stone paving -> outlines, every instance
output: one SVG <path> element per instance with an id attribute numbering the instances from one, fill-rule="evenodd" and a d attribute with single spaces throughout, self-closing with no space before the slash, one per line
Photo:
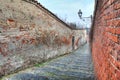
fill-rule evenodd
<path id="1" fill-rule="evenodd" d="M 45 63 L 38 65 L 40 64 L 36 64 L 35 67 L 27 69 L 28 70 L 21 71 L 15 74 L 13 74 L 2 79 L 3 80 L 94 80 L 94 74 L 92 62 L 91 58 L 91 54 L 89 49 L 89 45 L 87 44 L 86 44 L 80 48 L 72 53 L 58 58 L 52 60 Z"/>

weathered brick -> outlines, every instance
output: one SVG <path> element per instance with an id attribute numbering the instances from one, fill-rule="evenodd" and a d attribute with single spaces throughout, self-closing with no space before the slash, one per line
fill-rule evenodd
<path id="1" fill-rule="evenodd" d="M 115 80 L 120 80 L 120 71 L 118 69 L 116 72 L 116 77 L 117 79 Z"/>
<path id="2" fill-rule="evenodd" d="M 93 23 L 94 23 L 93 27 L 94 31 L 93 34 L 94 32 L 93 36 L 95 40 L 93 40 L 92 49 L 92 55 L 94 55 L 93 57 L 94 63 L 97 79 L 98 80 L 120 80 L 120 70 L 119 72 L 120 68 L 120 28 L 119 30 L 120 24 L 120 0 L 97 0 L 98 2 L 96 6 L 95 15 L 94 14 L 94 19 Z M 105 76 L 106 75 L 108 76 Z"/>
<path id="3" fill-rule="evenodd" d="M 7 64 L 7 58 L 10 58 L 9 62 L 11 63 L 8 63 L 13 65 L 11 67 L 7 67 L 5 71 L 2 74 L 5 75 L 5 73 L 9 73 L 21 67 L 32 65 L 35 63 L 44 61 L 45 60 L 51 58 L 71 52 L 73 47 L 75 47 L 76 50 L 79 46 L 80 46 L 85 43 L 86 40 L 86 31 L 85 29 L 81 30 L 77 30 L 72 28 L 47 9 L 42 6 L 41 4 L 36 1 L 32 0 L 0 0 L 0 30 L 0 55 L 0 76 L 1 78 L 1 70 L 2 72 L 1 66 L 5 64 L 8 66 L 10 65 Z M 74 41 L 72 43 L 73 36 L 75 37 Z M 17 63 L 21 63 L 19 65 L 15 64 Z M 79 38 L 82 36 L 81 40 Z M 19 53 L 20 55 L 22 57 L 19 57 Z M 83 40 L 85 40 L 85 41 L 81 41 Z"/>
<path id="4" fill-rule="evenodd" d="M 117 2 L 114 4 L 114 8 L 115 10 L 120 9 L 120 3 Z"/>
<path id="5" fill-rule="evenodd" d="M 120 28 L 116 28 L 115 32 L 116 34 L 120 34 Z"/>
<path id="6" fill-rule="evenodd" d="M 115 30 L 117 29 L 111 27 L 107 27 L 106 30 L 108 32 L 115 34 Z"/>
<path id="7" fill-rule="evenodd" d="M 118 42 L 118 36 L 116 35 L 114 35 L 110 33 L 106 33 L 106 37 L 107 37 L 111 40 L 115 42 Z"/>

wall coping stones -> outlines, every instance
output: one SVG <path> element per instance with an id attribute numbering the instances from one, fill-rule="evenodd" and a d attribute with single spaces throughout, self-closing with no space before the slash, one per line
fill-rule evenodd
<path id="1" fill-rule="evenodd" d="M 72 30 L 72 28 L 67 24 L 63 21 L 50 11 L 39 3 L 38 1 L 34 0 L 23 0 L 21 1 L 25 1 L 32 4 L 41 9 L 49 15 L 61 23 L 67 27 Z"/>

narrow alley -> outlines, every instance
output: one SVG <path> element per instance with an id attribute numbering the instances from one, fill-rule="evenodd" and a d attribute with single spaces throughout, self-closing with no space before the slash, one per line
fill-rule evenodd
<path id="1" fill-rule="evenodd" d="M 76 1 L 70 0 L 52 0 L 54 1 L 46 0 L 0 0 L 0 80 L 120 80 L 120 0 L 74 0 Z M 91 46 L 90 48 L 89 43 Z"/>
<path id="2" fill-rule="evenodd" d="M 36 63 L 35 67 L 22 71 L 12 75 L 5 77 L 7 78 L 1 79 L 4 80 L 94 80 L 94 74 L 93 67 L 91 59 L 91 54 L 89 49 L 89 45 L 87 44 L 85 44 L 85 45 L 81 47 L 77 50 L 72 53 L 68 54 L 52 60 L 42 64 L 41 65 L 37 64 Z"/>

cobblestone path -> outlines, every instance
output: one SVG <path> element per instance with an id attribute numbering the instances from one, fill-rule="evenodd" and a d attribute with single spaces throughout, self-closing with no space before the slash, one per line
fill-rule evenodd
<path id="1" fill-rule="evenodd" d="M 91 59 L 91 53 L 90 53 L 88 44 L 86 44 L 80 48 L 72 53 L 58 58 L 52 60 L 42 64 L 41 65 L 37 64 L 36 63 L 36 67 L 31 68 L 17 73 L 6 77 L 6 78 L 1 79 L 4 80 L 94 80 L 94 74 L 93 67 Z"/>

